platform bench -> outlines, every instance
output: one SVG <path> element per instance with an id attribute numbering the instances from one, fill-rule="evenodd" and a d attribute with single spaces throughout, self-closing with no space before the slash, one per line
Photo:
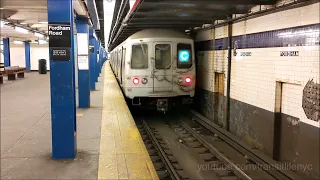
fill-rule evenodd
<path id="1" fill-rule="evenodd" d="M 8 80 L 14 80 L 16 79 L 16 75 L 17 73 L 17 77 L 20 78 L 24 78 L 24 73 L 26 72 L 26 68 L 24 67 L 14 66 L 10 66 L 12 67 L 5 67 L 5 73 L 8 77 Z"/>

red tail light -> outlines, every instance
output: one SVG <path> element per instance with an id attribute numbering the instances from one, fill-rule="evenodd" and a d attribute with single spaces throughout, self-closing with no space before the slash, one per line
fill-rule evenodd
<path id="1" fill-rule="evenodd" d="M 192 79 L 190 77 L 186 77 L 185 80 L 184 80 L 186 84 L 191 84 L 192 83 Z"/>
<path id="2" fill-rule="evenodd" d="M 139 78 L 134 78 L 133 80 L 133 84 L 137 85 L 137 83 L 138 85 L 140 81 Z"/>

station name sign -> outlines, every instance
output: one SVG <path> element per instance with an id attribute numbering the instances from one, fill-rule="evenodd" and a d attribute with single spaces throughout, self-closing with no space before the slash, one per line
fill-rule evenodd
<path id="1" fill-rule="evenodd" d="M 299 51 L 281 51 L 280 54 L 280 56 L 299 56 Z"/>
<path id="2" fill-rule="evenodd" d="M 234 56 L 252 56 L 252 52 L 236 52 L 235 51 Z"/>
<path id="3" fill-rule="evenodd" d="M 50 59 L 54 61 L 70 61 L 70 57 L 71 41 L 72 41 L 71 36 L 72 32 L 71 31 L 71 27 L 69 23 L 49 23 L 48 27 L 49 43 L 50 55 Z"/>

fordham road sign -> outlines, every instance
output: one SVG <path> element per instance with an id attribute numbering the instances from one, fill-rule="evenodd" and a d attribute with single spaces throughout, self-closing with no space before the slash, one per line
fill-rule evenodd
<path id="1" fill-rule="evenodd" d="M 70 61 L 70 57 L 71 41 L 72 41 L 71 36 L 71 28 L 69 23 L 49 23 L 48 27 L 49 43 L 50 55 L 50 59 L 54 61 Z"/>

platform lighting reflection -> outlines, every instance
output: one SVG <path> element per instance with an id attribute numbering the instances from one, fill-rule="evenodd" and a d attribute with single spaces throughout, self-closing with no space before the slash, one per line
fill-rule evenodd
<path id="1" fill-rule="evenodd" d="M 21 33 L 25 33 L 25 34 L 29 32 L 28 30 L 20 27 L 17 27 L 16 25 L 15 29 L 16 31 Z"/>
<path id="2" fill-rule="evenodd" d="M 320 30 L 319 32 L 319 30 L 303 30 L 301 31 L 291 32 L 279 33 L 278 36 L 282 38 L 292 37 L 299 36 L 311 36 L 318 37 L 319 35 Z"/>
<path id="3" fill-rule="evenodd" d="M 180 50 L 179 53 L 179 61 L 182 62 L 188 62 L 190 58 L 190 52 L 187 50 Z"/>

